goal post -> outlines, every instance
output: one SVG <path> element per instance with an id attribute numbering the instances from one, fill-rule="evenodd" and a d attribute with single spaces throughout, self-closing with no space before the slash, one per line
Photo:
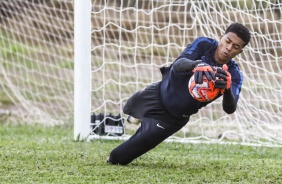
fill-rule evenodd
<path id="1" fill-rule="evenodd" d="M 74 140 L 83 140 L 89 138 L 120 139 L 127 139 L 139 126 L 127 124 L 122 109 L 128 98 L 137 91 L 142 89 L 151 83 L 161 79 L 160 67 L 171 64 L 184 48 L 196 38 L 200 36 L 206 36 L 217 40 L 231 22 L 241 22 L 249 28 L 252 34 L 252 38 L 250 43 L 239 56 L 235 58 L 244 77 L 242 89 L 236 113 L 227 116 L 222 110 L 221 98 L 204 108 L 190 118 L 189 123 L 167 141 L 192 142 L 210 142 L 225 143 L 234 141 L 241 144 L 282 145 L 282 87 L 281 83 L 282 73 L 282 4 L 281 0 L 216 0 L 212 1 L 196 0 L 80 0 L 39 0 L 35 1 L 27 0 L 0 0 L 0 119 L 6 122 L 32 124 L 37 123 L 48 126 L 61 125 L 74 125 Z M 108 123 L 116 123 L 125 127 L 124 133 L 119 126 L 117 136 L 110 134 L 101 136 L 99 127 L 93 131 L 93 124 L 102 126 Z"/>
<path id="2" fill-rule="evenodd" d="M 91 111 L 91 0 L 74 0 L 74 140 L 82 140 L 87 139 L 90 133 Z"/>

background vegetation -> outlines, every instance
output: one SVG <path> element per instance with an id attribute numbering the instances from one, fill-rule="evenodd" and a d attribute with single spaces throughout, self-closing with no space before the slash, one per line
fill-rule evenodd
<path id="1" fill-rule="evenodd" d="M 50 62 L 64 58 L 60 64 L 62 68 L 73 69 L 73 14 L 73 0 L 68 0 L 64 1 L 60 0 L 34 0 L 16 1 L 2 0 L 0 3 L 0 24 L 5 26 L 0 28 L 0 46 L 7 49 L 0 49 L 0 59 L 12 61 L 18 59 L 24 59 L 24 55 L 30 57 L 30 61 L 24 61 L 34 64 L 27 67 L 34 67 L 35 60 L 39 58 L 44 61 Z M 144 30 L 140 29 L 138 38 L 135 38 L 135 32 L 131 33 L 129 31 L 135 29 L 135 25 L 144 26 L 151 21 L 154 21 L 154 26 L 162 30 L 153 30 L 156 36 L 154 43 L 158 45 L 164 45 L 168 43 L 177 43 L 181 45 L 189 43 L 194 37 L 186 37 L 189 39 L 184 41 L 182 35 L 188 33 L 172 26 L 167 30 L 163 28 L 169 24 L 177 24 L 181 27 L 184 22 L 190 26 L 194 18 L 192 14 L 183 13 L 185 7 L 172 6 L 170 9 L 161 9 L 153 14 L 153 19 L 148 15 L 143 12 L 139 12 L 138 23 L 136 17 L 132 16 L 131 12 L 124 11 L 122 15 L 123 19 L 120 26 L 128 32 L 120 32 L 125 45 L 126 44 L 135 44 L 135 40 L 149 39 L 150 44 L 151 31 L 147 32 Z M 278 0 L 271 1 L 274 14 L 267 12 L 263 12 L 264 8 L 270 5 L 264 1 L 245 0 L 245 1 L 225 1 L 231 7 L 244 10 L 254 9 L 253 13 L 261 14 L 265 18 L 281 20 L 281 12 L 279 8 L 282 3 Z M 94 12 L 97 7 L 107 5 L 108 7 L 123 8 L 137 7 L 141 10 L 148 11 L 153 8 L 159 7 L 168 3 L 167 1 L 114 0 L 116 1 L 92 0 Z M 140 55 L 135 56 L 131 53 L 122 51 L 120 57 L 126 60 L 133 60 L 134 58 L 145 63 L 150 62 L 152 54 L 155 56 L 156 64 L 164 63 L 162 57 L 166 57 L 167 52 L 166 48 L 151 46 L 154 47 L 139 51 Z M 238 19 L 244 21 L 247 26 L 251 27 L 254 32 L 269 34 L 270 40 L 275 40 L 279 39 L 278 35 L 274 34 L 278 25 L 270 23 L 268 24 L 253 24 L 252 20 L 246 18 L 243 14 L 239 15 L 231 9 L 229 15 L 222 14 L 230 20 Z M 103 34 L 105 34 L 111 43 L 119 42 L 120 33 L 118 28 L 108 24 L 104 33 L 94 31 L 92 37 L 93 44 L 96 45 L 103 42 Z M 100 29 L 101 24 L 106 23 L 115 23 L 119 24 L 119 20 L 115 18 L 120 16 L 118 12 L 107 10 L 107 19 L 103 19 L 104 14 L 96 14 L 92 18 L 93 29 Z M 0 104 L 12 104 L 15 102 L 9 101 L 4 91 L 0 88 Z M 169 58 L 176 57 L 182 49 L 171 46 Z M 49 52 L 53 52 L 54 56 L 58 53 L 62 58 L 50 58 L 50 55 L 43 53 L 37 53 L 41 49 L 45 49 Z M 101 67 L 101 61 L 94 56 L 103 54 L 99 49 L 93 51 L 93 57 L 97 63 L 97 67 Z M 208 7 L 208 2 L 202 1 L 194 1 L 200 8 L 204 9 Z M 278 50 L 273 50 L 271 47 L 266 50 L 261 52 L 272 54 L 277 51 L 280 56 L 282 51 Z M 218 2 L 216 8 L 222 11 L 226 11 L 222 3 Z M 270 58 L 259 56 L 254 53 L 257 61 Z M 197 26 L 193 29 L 201 30 L 201 34 L 207 34 L 201 27 Z M 201 16 L 201 11 L 198 18 L 205 22 L 206 16 Z M 190 10 L 192 2 L 188 2 L 185 9 Z M 277 69 L 275 65 L 265 65 L 264 67 Z M 221 34 L 221 30 L 214 28 L 214 30 L 208 30 Z M 39 48 L 27 49 L 30 44 Z M 10 39 L 14 40 L 14 43 L 9 43 Z M 51 42 L 46 48 L 46 42 Z M 57 44 L 55 49 L 50 48 Z M 7 68 L 12 66 L 6 63 Z M 243 64 L 241 64 L 243 68 L 247 67 Z M 43 67 L 38 64 L 38 68 Z M 211 12 L 216 10 L 210 9 Z M 112 51 L 109 47 L 110 54 Z M 178 13 L 170 13 L 174 11 Z M 257 42 L 264 42 L 262 40 Z"/>

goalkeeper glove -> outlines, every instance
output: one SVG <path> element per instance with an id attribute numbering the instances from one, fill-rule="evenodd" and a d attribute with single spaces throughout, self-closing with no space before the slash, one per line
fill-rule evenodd
<path id="1" fill-rule="evenodd" d="M 215 88 L 219 88 L 221 89 L 221 93 L 222 95 L 225 91 L 230 89 L 231 85 L 231 76 L 229 72 L 227 71 L 228 69 L 227 65 L 225 63 L 222 68 L 221 70 L 221 68 L 217 68 L 216 74 L 215 75 L 217 79 L 215 81 Z"/>
<path id="2" fill-rule="evenodd" d="M 214 80 L 216 79 L 214 71 L 214 67 L 213 69 L 211 66 L 204 62 L 201 62 L 197 63 L 194 69 L 193 69 L 195 81 L 196 84 L 202 84 L 203 82 L 203 75 L 205 75 L 208 81 Z"/>

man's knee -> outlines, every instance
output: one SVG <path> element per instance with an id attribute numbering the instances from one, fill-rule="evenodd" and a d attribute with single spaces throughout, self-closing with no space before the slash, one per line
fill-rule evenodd
<path id="1" fill-rule="evenodd" d="M 131 111 L 131 105 L 132 107 L 131 102 L 132 101 L 127 101 L 123 108 L 123 113 L 126 114 L 130 115 L 131 113 L 130 109 Z"/>
<path id="2" fill-rule="evenodd" d="M 119 153 L 118 152 L 115 148 L 113 151 L 112 150 L 107 160 L 108 163 L 115 165 L 126 165 L 130 163 L 132 161 L 130 160 L 127 158 L 126 158 Z"/>
<path id="3" fill-rule="evenodd" d="M 134 100 L 130 98 L 126 103 L 123 108 L 123 113 L 129 115 L 133 116 L 133 117 L 138 119 L 142 119 L 142 118 L 144 114 L 143 109 L 138 106 L 141 104 L 137 104 L 133 101 Z"/>

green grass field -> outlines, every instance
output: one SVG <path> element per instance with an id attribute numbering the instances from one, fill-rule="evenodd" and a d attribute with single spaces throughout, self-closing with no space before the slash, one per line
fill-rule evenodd
<path id="1" fill-rule="evenodd" d="M 136 183 L 140 184 L 147 183 L 243 183 L 282 183 L 282 148 L 277 148 L 255 147 L 223 145 L 203 145 L 172 143 L 163 143 L 150 152 L 144 155 L 127 166 L 116 166 L 108 165 L 105 161 L 111 149 L 118 145 L 121 141 L 113 141 L 97 140 L 90 142 L 77 142 L 73 141 L 73 130 L 69 127 L 48 127 L 20 125 L 4 125 L 3 122 L 0 126 L 0 183 L 22 183 L 100 183 Z"/>

